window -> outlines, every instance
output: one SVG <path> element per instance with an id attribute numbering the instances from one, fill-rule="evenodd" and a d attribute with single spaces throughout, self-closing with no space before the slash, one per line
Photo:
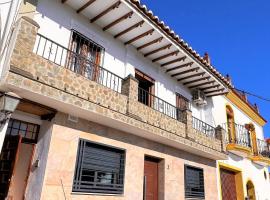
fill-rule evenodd
<path id="1" fill-rule="evenodd" d="M 111 147 L 94 143 L 81 139 L 79 142 L 75 172 L 73 186 L 73 192 L 95 193 L 110 194 L 119 194 L 123 193 L 124 185 L 124 169 L 125 155 L 125 151 Z"/>
<path id="2" fill-rule="evenodd" d="M 181 110 L 191 109 L 190 108 L 190 104 L 189 100 L 180 94 L 178 93 L 176 93 L 176 107 L 180 109 Z"/>
<path id="3" fill-rule="evenodd" d="M 189 100 L 180 94 L 178 93 L 176 93 L 176 104 L 177 110 L 176 112 L 177 116 L 177 120 L 181 121 L 182 122 L 186 123 L 187 119 L 185 110 L 190 109 L 190 104 Z"/>
<path id="4" fill-rule="evenodd" d="M 10 136 L 21 135 L 22 137 L 22 141 L 26 143 L 36 143 L 38 138 L 39 128 L 40 128 L 39 125 L 34 124 L 14 119 L 10 119 L 8 125 L 7 132 L 6 130 L 6 135 L 12 135 Z"/>
<path id="5" fill-rule="evenodd" d="M 135 72 L 135 78 L 139 81 L 138 86 L 138 101 L 148 106 L 152 107 L 154 102 L 154 93 L 155 89 L 154 84 L 155 84 L 155 80 L 151 78 L 151 77 L 136 69 Z"/>
<path id="6" fill-rule="evenodd" d="M 101 67 L 104 54 L 105 51 L 103 47 L 99 45 L 90 39 L 79 33 L 75 31 L 72 32 L 71 42 L 71 46 L 70 48 L 71 50 L 68 61 L 68 68 L 75 72 L 85 76 L 90 79 L 93 80 L 98 78 L 99 71 L 99 67 L 100 65 Z"/>
<path id="7" fill-rule="evenodd" d="M 197 168 L 190 166 L 185 165 L 185 198 L 188 199 L 195 199 L 193 198 L 199 199 L 203 199 L 205 198 L 204 185 L 204 178 L 203 169 Z"/>
<path id="8" fill-rule="evenodd" d="M 229 139 L 230 142 L 234 143 L 236 142 L 235 129 L 234 114 L 234 113 L 231 107 L 227 105 L 226 108 L 227 125 L 227 127 Z"/>

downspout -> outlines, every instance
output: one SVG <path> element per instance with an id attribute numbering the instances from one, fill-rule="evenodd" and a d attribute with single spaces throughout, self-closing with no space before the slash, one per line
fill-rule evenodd
<path id="1" fill-rule="evenodd" d="M 13 30 L 15 21 L 17 17 L 18 13 L 19 6 L 21 2 L 21 0 L 11 0 L 10 3 L 9 10 L 7 14 L 6 22 L 3 30 L 2 31 L 0 41 L 0 82 L 2 81 L 3 77 L 9 62 L 7 59 L 8 59 L 8 55 L 9 51 L 8 52 L 8 47 L 10 44 L 10 39 L 12 35 Z"/>
<path id="2" fill-rule="evenodd" d="M 16 12 L 18 8 L 18 6 L 20 2 L 20 0 L 11 0 L 11 5 L 10 5 L 7 17 L 7 21 L 3 30 L 0 40 L 0 59 L 2 58 L 4 49 L 6 48 L 4 48 L 5 40 L 7 39 L 10 32 L 11 31 L 7 31 L 9 26 L 10 27 L 11 27 L 13 23 L 16 16 Z M 13 13 L 14 13 L 14 17 L 11 17 Z"/>

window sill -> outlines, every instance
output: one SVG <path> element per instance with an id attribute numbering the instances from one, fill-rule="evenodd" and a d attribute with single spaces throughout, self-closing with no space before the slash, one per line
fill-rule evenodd
<path id="1" fill-rule="evenodd" d="M 122 197 L 120 196 L 124 197 L 124 194 L 109 194 L 95 193 L 91 193 L 77 192 L 71 192 L 71 195 L 84 195 L 99 196 L 117 196 Z"/>

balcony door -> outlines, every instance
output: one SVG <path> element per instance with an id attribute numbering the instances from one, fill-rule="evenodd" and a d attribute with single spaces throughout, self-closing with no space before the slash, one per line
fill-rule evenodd
<path id="1" fill-rule="evenodd" d="M 248 195 L 249 200 L 256 200 L 255 190 L 254 185 L 251 181 L 248 181 L 246 185 L 247 193 L 247 197 Z"/>
<path id="2" fill-rule="evenodd" d="M 229 142 L 234 143 L 236 142 L 235 125 L 234 116 L 234 113 L 231 107 L 230 106 L 226 106 L 226 110 L 227 122 L 227 126 L 228 136 Z"/>
<path id="3" fill-rule="evenodd" d="M 185 114 L 187 109 L 189 109 L 189 104 L 190 104 L 189 100 L 180 94 L 178 93 L 176 93 L 176 104 L 177 110 L 176 112 L 177 116 L 177 120 L 184 122 L 186 122 L 186 114 Z"/>
<path id="4" fill-rule="evenodd" d="M 68 65 L 71 70 L 86 77 L 91 80 L 96 81 L 98 80 L 99 74 L 100 72 L 99 67 L 102 63 L 103 56 L 104 52 L 104 48 L 94 42 L 88 38 L 81 34 L 73 30 L 72 34 L 70 47 L 71 51 L 69 56 Z"/>
<path id="5" fill-rule="evenodd" d="M 139 86 L 138 97 L 139 102 L 140 102 L 148 106 L 153 107 L 154 103 L 154 98 L 153 96 L 155 92 L 155 80 L 149 76 L 142 72 L 136 69 L 135 72 L 135 78 L 139 81 L 138 88 Z"/>

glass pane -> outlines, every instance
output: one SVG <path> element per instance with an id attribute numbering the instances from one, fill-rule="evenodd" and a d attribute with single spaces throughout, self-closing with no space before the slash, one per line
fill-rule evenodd
<path id="1" fill-rule="evenodd" d="M 14 119 L 12 126 L 12 128 L 19 129 L 20 123 L 19 121 L 15 120 Z"/>
<path id="2" fill-rule="evenodd" d="M 12 129 L 11 131 L 11 135 L 18 135 L 18 131 L 20 130 L 17 129 Z"/>
<path id="3" fill-rule="evenodd" d="M 22 130 L 26 130 L 27 128 L 27 124 L 25 123 L 21 123 L 21 125 L 20 129 Z"/>

